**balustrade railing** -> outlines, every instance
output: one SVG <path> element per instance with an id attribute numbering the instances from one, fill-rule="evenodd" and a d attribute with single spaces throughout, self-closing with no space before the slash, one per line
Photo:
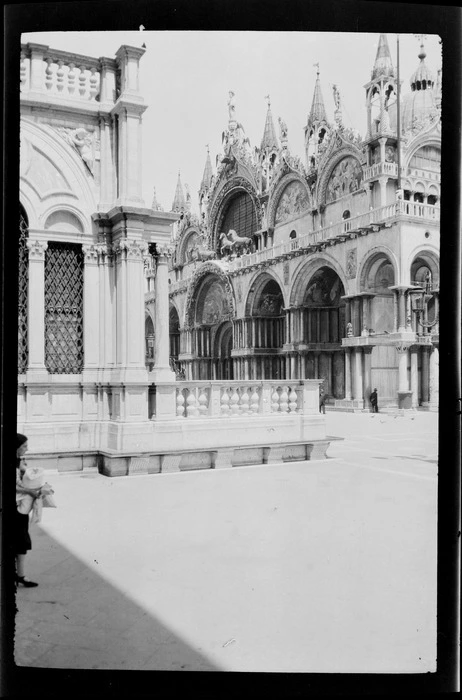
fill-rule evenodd
<path id="1" fill-rule="evenodd" d="M 366 180 L 384 175 L 393 177 L 397 177 L 398 173 L 398 164 L 391 162 L 386 162 L 382 162 L 376 163 L 370 166 L 365 167 L 364 172 L 364 177 Z"/>
<path id="2" fill-rule="evenodd" d="M 210 417 L 218 418 L 251 417 L 268 414 L 318 413 L 319 380 L 287 380 L 281 381 L 249 380 L 247 381 L 182 381 L 172 385 L 176 398 L 176 417 L 180 419 L 194 419 Z"/>
<path id="3" fill-rule="evenodd" d="M 52 50 L 45 46 L 27 44 L 21 46 L 20 63 L 20 91 L 24 93 L 29 91 L 40 92 L 69 99 L 90 102 L 98 101 L 101 93 L 102 61 L 96 58 L 59 50 Z M 116 71 L 116 62 L 110 59 L 103 59 L 108 67 L 109 65 L 114 75 Z"/>

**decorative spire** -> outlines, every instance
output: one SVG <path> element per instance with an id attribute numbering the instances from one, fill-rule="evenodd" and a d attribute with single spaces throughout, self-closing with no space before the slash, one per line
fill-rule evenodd
<path id="1" fill-rule="evenodd" d="M 395 77 L 395 71 L 393 66 L 390 52 L 386 35 L 381 33 L 380 37 L 375 62 L 371 74 L 371 81 L 382 77 L 384 78 Z"/>
<path id="2" fill-rule="evenodd" d="M 324 121 L 327 122 L 327 118 L 322 94 L 319 76 L 320 74 L 318 62 L 313 65 L 317 67 L 317 77 L 315 85 L 311 110 L 308 119 L 308 126 Z"/>
<path id="3" fill-rule="evenodd" d="M 172 212 L 178 212 L 186 210 L 186 200 L 184 194 L 182 185 L 181 180 L 180 172 L 179 171 L 174 200 L 172 206 Z"/>
<path id="4" fill-rule="evenodd" d="M 154 186 L 153 191 L 153 197 L 152 201 L 151 208 L 153 211 L 161 211 L 162 209 L 157 200 L 156 189 Z"/>
<path id="5" fill-rule="evenodd" d="M 201 191 L 209 189 L 213 175 L 212 165 L 210 155 L 209 147 L 207 144 L 207 155 L 206 162 L 202 179 L 201 183 L 200 190 Z"/>
<path id="6" fill-rule="evenodd" d="M 269 94 L 265 97 L 268 103 L 268 107 L 263 137 L 261 143 L 261 152 L 276 150 L 278 149 L 278 143 L 271 110 L 271 106 Z"/>
<path id="7" fill-rule="evenodd" d="M 412 76 L 410 82 L 412 91 L 416 90 L 431 88 L 434 86 L 434 76 L 425 63 L 426 54 L 424 44 L 424 39 L 426 35 L 421 34 L 417 36 L 420 40 L 420 52 L 418 56 L 420 60 L 420 63 L 417 69 Z"/>

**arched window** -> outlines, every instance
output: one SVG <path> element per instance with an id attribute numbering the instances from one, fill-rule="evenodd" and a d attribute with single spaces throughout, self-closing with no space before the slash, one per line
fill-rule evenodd
<path id="1" fill-rule="evenodd" d="M 349 210 L 345 210 L 342 215 L 343 220 L 349 219 L 351 216 L 350 212 Z"/>
<path id="2" fill-rule="evenodd" d="M 296 231 L 294 230 L 293 229 L 290 233 L 290 239 L 296 239 L 297 235 Z"/>
<path id="3" fill-rule="evenodd" d="M 230 229 L 234 230 L 241 237 L 251 237 L 257 229 L 257 219 L 253 201 L 249 194 L 245 192 L 241 192 L 234 197 L 230 202 L 223 217 L 219 233 L 224 232 L 227 234 Z"/>

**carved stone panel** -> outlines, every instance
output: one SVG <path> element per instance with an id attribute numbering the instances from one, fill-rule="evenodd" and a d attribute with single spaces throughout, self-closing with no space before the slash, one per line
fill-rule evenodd
<path id="1" fill-rule="evenodd" d="M 358 161 L 353 156 L 347 156 L 340 161 L 334 168 L 328 181 L 326 195 L 326 202 L 334 201 L 349 193 L 353 192 L 359 189 L 362 181 L 362 170 Z"/>
<path id="2" fill-rule="evenodd" d="M 308 193 L 305 187 L 299 181 L 288 183 L 281 196 L 278 203 L 275 216 L 275 225 L 280 224 L 296 217 L 308 210 L 310 205 Z"/>
<path id="3" fill-rule="evenodd" d="M 357 271 L 357 249 L 355 248 L 349 251 L 348 250 L 346 265 L 346 274 L 348 279 L 352 279 L 356 277 Z"/>

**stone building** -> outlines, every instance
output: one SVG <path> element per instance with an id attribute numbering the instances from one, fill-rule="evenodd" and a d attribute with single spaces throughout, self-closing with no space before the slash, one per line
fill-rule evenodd
<path id="1" fill-rule="evenodd" d="M 146 208 L 141 195 L 142 117 L 146 107 L 138 85 L 142 49 L 122 45 L 114 58 L 93 58 L 29 42 L 21 47 L 20 80 L 21 141 L 20 172 L 18 358 L 18 430 L 29 437 L 29 461 L 63 470 L 96 469 L 107 475 L 160 472 L 323 457 L 328 446 L 324 419 L 318 414 L 319 379 L 285 379 L 284 357 L 294 358 L 295 336 L 288 336 L 286 325 L 296 318 L 287 314 L 284 283 L 277 271 L 254 275 L 255 263 L 243 265 L 245 258 L 225 259 L 225 252 L 259 244 L 251 259 L 276 252 L 282 230 L 292 229 L 281 206 L 273 211 L 274 192 L 286 187 L 289 206 L 302 210 L 309 196 L 301 166 L 280 150 L 273 132 L 269 135 L 256 169 L 249 162 L 230 95 L 230 122 L 220 176 L 213 178 L 208 158 L 201 194 L 201 219 L 193 217 L 189 192 L 184 196 L 180 176 L 172 212 L 161 211 L 156 199 Z M 244 379 L 249 360 L 259 362 L 251 383 Z M 205 380 L 176 382 L 177 360 L 185 366 L 185 379 Z M 219 231 L 237 230 L 236 240 L 219 242 Z M 340 306 L 340 287 L 332 277 L 336 305 Z M 286 175 L 277 175 L 285 157 L 290 165 Z M 257 320 L 255 340 L 248 344 L 253 320 Z M 275 216 L 283 218 L 273 238 Z M 268 228 L 261 209 L 268 204 Z M 254 288 L 247 283 L 251 270 Z M 264 361 L 273 363 L 263 372 Z"/>
<path id="2" fill-rule="evenodd" d="M 427 65 L 423 45 L 407 91 L 401 79 L 399 106 L 397 76 L 385 35 L 380 36 L 377 54 L 365 90 L 368 129 L 364 137 L 343 123 L 340 87 L 333 86 L 335 112 L 331 119 L 324 106 L 319 65 L 311 106 L 306 123 L 304 160 L 291 152 L 287 126 L 280 116 L 277 131 L 269 99 L 261 143 L 252 149 L 237 116 L 234 92 L 229 92 L 229 119 L 215 173 L 208 152 L 200 189 L 198 213 L 192 213 L 190 197 L 185 197 L 179 176 L 172 210 L 181 215 L 174 227 L 169 271 L 170 307 L 170 362 L 179 379 L 194 381 L 321 380 L 332 409 L 370 410 L 370 391 L 377 387 L 380 407 L 438 408 L 438 326 L 441 106 L 441 71 L 436 77 Z M 150 290 L 145 299 L 147 349 L 155 326 L 155 296 Z"/>

